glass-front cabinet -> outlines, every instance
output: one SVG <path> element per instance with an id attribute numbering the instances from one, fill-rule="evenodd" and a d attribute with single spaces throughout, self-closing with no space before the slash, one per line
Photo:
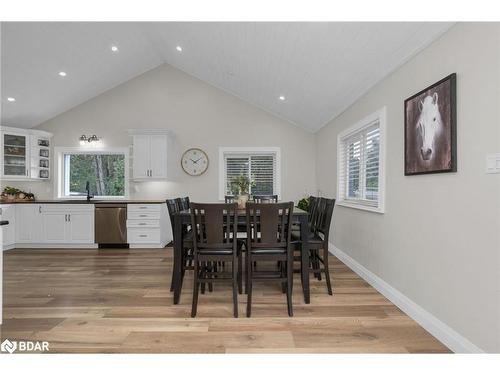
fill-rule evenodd
<path id="1" fill-rule="evenodd" d="M 0 161 L 1 175 L 2 179 L 9 180 L 40 179 L 48 179 L 50 175 L 50 143 L 51 133 L 28 129 L 22 129 L 6 127 L 0 127 L 0 152 L 1 156 Z"/>
<path id="2" fill-rule="evenodd" d="M 2 133 L 3 145 L 3 170 L 2 172 L 4 177 L 28 178 L 29 174 L 29 169 L 28 165 L 29 161 L 29 139 L 28 135 L 17 134 L 13 133 Z"/>

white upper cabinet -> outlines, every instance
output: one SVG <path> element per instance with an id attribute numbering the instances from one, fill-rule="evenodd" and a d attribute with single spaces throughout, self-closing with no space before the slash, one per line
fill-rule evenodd
<path id="1" fill-rule="evenodd" d="M 134 180 L 162 180 L 171 179 L 173 171 L 171 165 L 173 159 L 173 147 L 172 134 L 166 130 L 131 130 L 130 133 L 133 138 L 133 171 L 132 175 Z"/>
<path id="2" fill-rule="evenodd" d="M 6 127 L 0 127 L 0 170 L 2 179 L 9 180 L 21 180 L 50 179 L 51 157 L 51 140 L 52 134 L 37 130 Z"/>

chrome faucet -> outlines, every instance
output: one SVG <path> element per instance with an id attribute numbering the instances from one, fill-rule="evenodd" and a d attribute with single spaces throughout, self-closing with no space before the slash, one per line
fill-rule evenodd
<path id="1" fill-rule="evenodd" d="M 87 202 L 90 202 L 91 198 L 94 198 L 94 196 L 90 194 L 90 184 L 88 180 L 86 183 L 87 200 Z"/>

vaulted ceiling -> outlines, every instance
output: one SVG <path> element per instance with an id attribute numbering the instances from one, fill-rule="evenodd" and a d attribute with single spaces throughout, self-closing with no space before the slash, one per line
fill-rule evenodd
<path id="1" fill-rule="evenodd" d="M 316 131 L 350 105 L 374 85 L 447 30 L 451 23 L 202 23 L 190 22 L 132 23 L 2 23 L 1 69 L 2 125 L 33 127 L 107 90 L 163 63 L 167 63 L 271 113 L 311 131 Z M 118 46 L 118 52 L 111 52 L 112 46 Z M 64 77 L 58 75 L 62 71 L 67 73 Z"/>

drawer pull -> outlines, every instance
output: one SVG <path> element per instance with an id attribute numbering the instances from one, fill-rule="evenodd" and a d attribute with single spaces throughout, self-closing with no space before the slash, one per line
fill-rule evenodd
<path id="1" fill-rule="evenodd" d="M 138 207 L 141 209 L 147 209 L 149 207 Z"/>
<path id="2" fill-rule="evenodd" d="M 139 235 L 139 237 L 143 237 L 144 238 L 148 236 L 144 234 L 140 234 L 142 235 Z"/>
<path id="3" fill-rule="evenodd" d="M 147 215 L 139 215 L 139 217 L 147 217 Z"/>
<path id="4" fill-rule="evenodd" d="M 147 223 L 140 223 L 137 225 L 147 225 Z"/>

